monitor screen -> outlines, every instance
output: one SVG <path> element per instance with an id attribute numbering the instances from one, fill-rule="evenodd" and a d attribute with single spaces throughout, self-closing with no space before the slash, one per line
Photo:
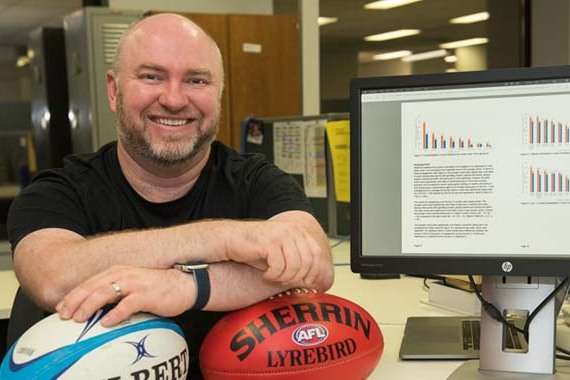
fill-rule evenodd
<path id="1" fill-rule="evenodd" d="M 353 271 L 363 273 L 544 275 L 567 275 L 570 265 L 570 234 L 567 222 L 570 217 L 570 66 L 561 67 L 496 70 L 478 72 L 353 79 L 351 86 L 351 197 L 352 201 L 351 262 Z"/>

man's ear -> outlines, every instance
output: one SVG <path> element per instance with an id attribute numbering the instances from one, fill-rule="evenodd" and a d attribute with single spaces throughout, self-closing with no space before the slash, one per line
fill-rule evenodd
<path id="1" fill-rule="evenodd" d="M 118 88 L 118 78 L 116 74 L 112 70 L 108 70 L 106 74 L 106 83 L 107 95 L 111 111 L 115 113 L 117 109 L 117 97 L 119 89 Z"/>

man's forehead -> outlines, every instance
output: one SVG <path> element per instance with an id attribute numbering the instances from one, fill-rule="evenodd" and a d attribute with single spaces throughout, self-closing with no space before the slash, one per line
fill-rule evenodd
<path id="1" fill-rule="evenodd" d="M 177 43 L 174 41 L 167 42 L 158 40 L 153 41 L 145 40 L 140 43 L 136 43 L 126 46 L 123 53 L 122 61 L 126 66 L 136 70 L 145 68 L 165 71 L 177 67 L 178 69 L 198 71 L 217 71 L 217 66 L 221 66 L 221 62 L 218 54 L 215 49 L 189 43 Z"/>
<path id="2" fill-rule="evenodd" d="M 162 26 L 164 27 L 154 29 L 142 27 L 132 31 L 129 36 L 127 36 L 124 43 L 126 48 L 140 48 L 140 47 L 154 44 L 166 46 L 169 44 L 184 44 L 200 46 L 200 48 L 206 48 L 209 44 L 209 42 L 204 34 L 198 33 L 197 29 L 192 29 L 180 27 L 168 26 Z"/>
<path id="3" fill-rule="evenodd" d="M 123 45 L 123 49 L 131 51 L 131 54 L 137 50 L 147 48 L 155 50 L 159 49 L 163 50 L 172 49 L 179 53 L 190 53 L 195 54 L 220 55 L 216 44 L 207 34 L 196 28 L 188 28 L 186 24 L 182 24 L 181 27 L 171 26 L 166 26 L 160 29 L 138 28 L 130 33 L 126 38 Z"/>

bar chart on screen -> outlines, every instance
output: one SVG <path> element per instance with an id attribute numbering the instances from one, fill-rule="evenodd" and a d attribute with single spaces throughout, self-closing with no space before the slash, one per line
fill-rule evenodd
<path id="1" fill-rule="evenodd" d="M 464 133 L 453 133 L 443 130 L 434 129 L 428 121 L 419 117 L 416 121 L 416 151 L 419 153 L 440 153 L 453 152 L 457 153 L 471 151 L 487 151 L 492 148 L 492 144 L 488 141 L 482 139 L 467 132 L 470 131 L 461 131 Z"/>
<path id="2" fill-rule="evenodd" d="M 566 200 L 570 199 L 570 170 L 561 170 L 555 167 L 543 165 L 537 165 L 529 162 L 522 165 L 522 183 L 523 193 L 535 199 Z"/>
<path id="3" fill-rule="evenodd" d="M 522 143 L 528 148 L 534 150 L 548 150 L 559 149 L 570 150 L 570 124 L 567 120 L 562 120 L 544 115 L 536 114 L 523 114 L 522 133 Z"/>

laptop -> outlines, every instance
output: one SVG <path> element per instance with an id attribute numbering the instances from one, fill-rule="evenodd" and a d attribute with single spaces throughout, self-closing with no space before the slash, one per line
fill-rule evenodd
<path id="1" fill-rule="evenodd" d="M 432 360 L 436 359 L 445 360 L 451 360 L 456 359 L 460 360 L 479 359 L 480 317 L 476 316 L 471 317 L 465 316 L 457 317 L 408 317 L 400 349 L 399 356 L 401 360 Z"/>

